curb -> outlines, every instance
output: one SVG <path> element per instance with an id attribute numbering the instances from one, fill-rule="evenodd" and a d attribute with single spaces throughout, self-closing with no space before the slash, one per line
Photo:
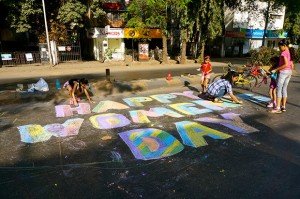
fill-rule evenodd
<path id="1" fill-rule="evenodd" d="M 127 82 L 115 81 L 116 82 L 101 81 L 94 83 L 91 90 L 94 96 L 103 96 L 111 95 L 124 92 L 131 92 L 133 93 L 141 91 L 150 90 L 167 87 L 186 86 L 192 84 L 199 84 L 200 80 L 200 75 L 189 75 L 187 76 L 176 76 L 169 80 L 164 78 L 148 79 L 150 80 L 144 79 L 131 81 Z M 64 90 L 57 90 L 53 89 L 47 92 L 41 92 L 37 91 L 33 92 L 19 92 L 11 90 L 9 91 L 0 91 L 0 105 L 6 105 L 26 103 L 31 101 L 44 102 L 54 100 L 54 104 L 58 104 L 64 99 L 69 98 Z"/>

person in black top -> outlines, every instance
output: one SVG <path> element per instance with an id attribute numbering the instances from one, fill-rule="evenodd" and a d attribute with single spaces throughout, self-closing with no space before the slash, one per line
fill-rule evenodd
<path id="1" fill-rule="evenodd" d="M 88 80 L 84 78 L 80 79 L 71 79 L 66 82 L 63 87 L 67 89 L 71 97 L 70 104 L 74 104 L 76 106 L 78 105 L 79 97 L 80 96 L 84 93 L 86 96 L 89 102 L 91 103 L 93 102 L 89 94 L 88 89 Z"/>

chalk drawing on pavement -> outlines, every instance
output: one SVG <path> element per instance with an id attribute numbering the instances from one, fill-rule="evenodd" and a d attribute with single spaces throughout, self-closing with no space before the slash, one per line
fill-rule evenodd
<path id="1" fill-rule="evenodd" d="M 208 123 L 219 124 L 231 129 L 237 132 L 242 134 L 246 134 L 260 131 L 255 128 L 244 123 L 240 117 L 239 118 L 239 114 L 231 113 L 224 113 L 226 114 L 221 114 L 221 115 L 224 119 L 208 117 L 203 117 L 195 119 L 195 121 L 198 121 Z"/>
<path id="2" fill-rule="evenodd" d="M 158 107 L 154 108 L 150 108 L 150 111 L 140 110 L 129 111 L 131 117 L 133 122 L 138 123 L 151 123 L 151 121 L 147 118 L 150 117 L 154 117 L 169 116 L 175 118 L 177 118 L 184 117 L 184 116 L 174 111 L 167 108 L 161 107 Z"/>
<path id="3" fill-rule="evenodd" d="M 248 93 L 243 93 L 245 94 L 238 94 L 237 96 L 242 99 L 250 101 L 259 104 L 257 103 L 262 103 L 269 102 L 271 99 L 267 97 L 258 95 L 256 95 Z"/>
<path id="4" fill-rule="evenodd" d="M 106 101 L 100 101 L 97 105 L 92 111 L 93 112 L 98 113 L 102 113 L 112 109 L 117 110 L 129 109 L 129 107 L 121 103 L 108 100 Z"/>
<path id="5" fill-rule="evenodd" d="M 149 102 L 153 100 L 152 98 L 148 97 L 134 97 L 130 98 L 124 98 L 123 101 L 127 103 L 129 106 L 134 107 L 140 107 L 145 106 L 141 103 L 144 102 Z"/>
<path id="6" fill-rule="evenodd" d="M 73 112 L 77 112 L 77 113 L 82 115 L 85 114 L 89 114 L 91 113 L 90 104 L 88 103 L 79 103 L 78 106 L 73 108 L 69 105 L 59 105 L 55 106 L 56 117 L 69 117 L 73 115 Z"/>
<path id="7" fill-rule="evenodd" d="M 77 135 L 79 132 L 79 130 L 84 119 L 78 118 L 73 118 L 75 119 L 70 119 L 66 121 L 62 124 L 54 123 L 56 124 L 50 124 L 43 127 L 43 126 L 35 124 L 31 124 L 18 127 L 19 132 L 21 137 L 21 141 L 27 143 L 34 143 L 41 142 L 49 140 L 52 136 L 59 137 L 63 137 Z"/>
<path id="8" fill-rule="evenodd" d="M 62 124 L 52 124 L 44 126 L 44 129 L 48 132 L 50 132 L 53 136 L 58 137 L 64 137 L 78 135 L 79 131 L 80 128 L 84 120 L 85 119 L 78 118 L 74 118 L 76 119 L 70 119 L 66 121 Z"/>
<path id="9" fill-rule="evenodd" d="M 197 147 L 208 145 L 204 137 L 204 136 L 208 136 L 214 139 L 227 139 L 233 136 L 230 135 L 219 131 L 218 131 L 195 122 L 187 121 L 180 121 L 182 122 L 177 122 L 175 123 L 177 130 L 185 145 L 191 146 L 196 148 Z"/>
<path id="10" fill-rule="evenodd" d="M 191 99 L 201 99 L 197 96 L 193 95 L 193 91 L 184 91 L 181 93 L 171 93 L 171 94 L 180 96 L 184 96 Z"/>
<path id="11" fill-rule="evenodd" d="M 99 129 L 112 129 L 126 126 L 130 124 L 131 123 L 124 115 L 120 114 L 109 113 L 107 114 L 100 114 L 92 116 L 89 119 L 92 124 L 94 128 Z"/>
<path id="12" fill-rule="evenodd" d="M 52 135 L 52 134 L 46 131 L 45 130 L 41 125 L 31 124 L 28 125 L 20 126 L 18 128 L 21 138 L 21 141 L 27 143 L 34 143 L 41 142 L 49 140 Z"/>
<path id="13" fill-rule="evenodd" d="M 119 135 L 123 141 L 127 144 L 136 159 L 148 160 L 153 159 L 159 159 L 165 157 L 171 156 L 178 153 L 184 149 L 184 146 L 174 137 L 168 133 L 159 129 L 151 128 L 147 128 L 143 129 L 137 129 L 123 132 L 119 133 Z"/>
<path id="14" fill-rule="evenodd" d="M 174 109 L 186 115 L 196 115 L 206 113 L 212 112 L 212 110 L 208 109 L 204 108 L 206 109 L 200 109 L 195 107 L 195 104 L 191 103 L 179 103 L 175 104 L 170 104 L 169 106 Z"/>
<path id="15" fill-rule="evenodd" d="M 177 97 L 176 95 L 170 94 L 160 94 L 156 95 L 151 95 L 150 97 L 162 103 L 170 103 L 173 102 L 169 100 L 172 99 L 173 99 Z"/>

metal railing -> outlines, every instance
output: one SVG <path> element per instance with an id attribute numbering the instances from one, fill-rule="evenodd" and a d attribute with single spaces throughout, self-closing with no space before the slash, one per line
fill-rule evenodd
<path id="1" fill-rule="evenodd" d="M 0 52 L 1 56 L 2 64 L 4 66 L 8 66 L 21 65 L 28 64 L 41 63 L 41 61 L 40 52 L 36 51 L 22 52 L 16 51 L 18 52 Z"/>
<path id="2" fill-rule="evenodd" d="M 59 62 L 74 61 L 78 60 L 82 60 L 81 53 L 81 47 L 78 45 L 57 45 L 57 50 L 58 58 Z"/>

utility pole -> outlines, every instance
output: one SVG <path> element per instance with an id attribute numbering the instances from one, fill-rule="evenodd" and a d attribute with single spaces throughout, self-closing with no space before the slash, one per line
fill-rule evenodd
<path id="1" fill-rule="evenodd" d="M 271 0 L 268 0 L 266 13 L 264 14 L 266 14 L 265 19 L 265 24 L 263 36 L 262 46 L 266 45 L 265 44 L 265 42 L 267 31 L 267 29 L 269 21 L 269 16 L 270 8 Z"/>
<path id="2" fill-rule="evenodd" d="M 49 37 L 48 30 L 47 22 L 46 13 L 44 0 L 42 0 L 43 7 L 43 11 L 45 24 L 46 38 L 47 40 L 48 52 L 50 64 L 52 64 L 52 59 L 51 50 Z"/>

